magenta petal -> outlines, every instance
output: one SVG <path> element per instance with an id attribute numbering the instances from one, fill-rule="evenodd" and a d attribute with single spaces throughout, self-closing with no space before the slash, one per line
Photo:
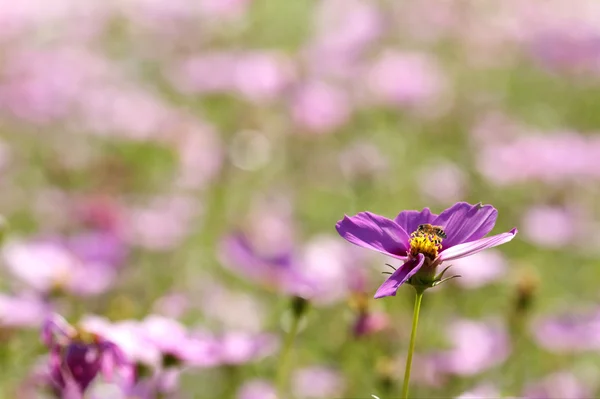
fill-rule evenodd
<path id="1" fill-rule="evenodd" d="M 397 224 L 405 230 L 409 234 L 417 230 L 420 224 L 430 224 L 436 219 L 437 215 L 431 213 L 430 208 L 425 208 L 421 211 L 411 210 L 407 211 L 403 211 L 394 219 Z"/>
<path id="2" fill-rule="evenodd" d="M 219 248 L 219 257 L 223 264 L 227 267 L 246 276 L 253 278 L 264 278 L 272 274 L 274 270 L 287 269 L 291 267 L 292 262 L 291 251 L 283 247 L 280 254 L 266 256 L 258 253 L 252 245 L 248 237 L 240 232 L 236 232 L 223 238 L 220 243 Z"/>
<path id="3" fill-rule="evenodd" d="M 401 259 L 405 259 L 408 246 L 409 236 L 400 226 L 393 221 L 384 217 L 368 212 L 363 212 L 351 217 L 346 216 L 336 224 L 336 228 L 339 234 L 348 241 L 356 245 L 383 253 Z"/>
<path id="4" fill-rule="evenodd" d="M 390 296 L 395 296 L 398 288 L 414 275 L 422 267 L 425 257 L 419 253 L 418 258 L 409 260 L 397 269 L 378 289 L 374 297 L 375 299 Z"/>
<path id="5" fill-rule="evenodd" d="M 41 332 L 41 339 L 44 344 L 50 347 L 55 345 L 57 338 L 60 340 L 64 340 L 69 338 L 75 334 L 73 327 L 60 315 L 53 313 L 47 316 L 42 325 Z"/>
<path id="6" fill-rule="evenodd" d="M 480 204 L 472 205 L 465 202 L 459 202 L 441 213 L 431 224 L 442 226 L 447 236 L 442 245 L 447 248 L 460 244 L 477 240 L 486 236 L 493 228 L 497 218 L 498 212 L 493 206 Z"/>
<path id="7" fill-rule="evenodd" d="M 517 233 L 517 229 L 515 228 L 508 232 L 484 238 L 478 240 L 457 245 L 442 251 L 438 258 L 442 261 L 447 261 L 461 258 L 472 255 L 483 250 L 497 246 L 511 241 Z"/>

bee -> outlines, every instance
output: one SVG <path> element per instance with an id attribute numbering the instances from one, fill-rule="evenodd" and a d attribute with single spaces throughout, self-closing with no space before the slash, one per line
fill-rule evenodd
<path id="1" fill-rule="evenodd" d="M 417 231 L 420 233 L 428 234 L 429 235 L 433 235 L 441 239 L 443 239 L 447 238 L 447 236 L 445 232 L 441 226 L 434 226 L 430 224 L 420 224 Z"/>

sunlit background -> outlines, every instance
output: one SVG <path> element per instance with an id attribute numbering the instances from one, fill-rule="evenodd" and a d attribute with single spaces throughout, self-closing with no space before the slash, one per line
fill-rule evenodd
<path id="1" fill-rule="evenodd" d="M 600 60 L 600 4 L 595 0 L 379 0 L 0 0 L 0 213 L 4 215 L 0 289 L 0 396 L 4 398 L 61 398 L 50 375 L 49 349 L 40 338 L 41 326 L 50 314 L 58 313 L 81 331 L 95 332 L 119 346 L 136 369 L 137 398 L 273 399 L 285 333 L 290 327 L 292 295 L 311 299 L 290 357 L 289 398 L 399 398 L 413 307 L 413 288 L 402 286 L 396 298 L 372 299 L 391 260 L 345 242 L 334 229 L 339 218 L 366 210 L 393 218 L 402 210 L 429 207 L 437 214 L 457 201 L 494 205 L 500 212 L 494 233 L 520 228 L 512 243 L 454 262 L 452 271 L 463 276 L 425 293 L 413 369 L 412 398 L 592 398 L 600 396 L 600 293 Z M 119 384 L 98 374 L 86 392 L 89 398 L 122 398 Z M 300 278 L 309 288 L 294 285 Z"/>

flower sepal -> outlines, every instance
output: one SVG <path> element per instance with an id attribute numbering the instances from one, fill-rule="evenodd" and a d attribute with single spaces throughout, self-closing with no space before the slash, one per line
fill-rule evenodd
<path id="1" fill-rule="evenodd" d="M 452 279 L 462 277 L 459 275 L 455 275 L 448 277 L 444 278 L 445 273 L 451 266 L 450 264 L 439 273 L 440 274 L 434 275 L 435 268 L 424 268 L 422 269 L 412 277 L 408 280 L 408 284 L 412 285 L 417 291 L 422 292 L 427 289 L 435 287 L 443 283 Z"/>

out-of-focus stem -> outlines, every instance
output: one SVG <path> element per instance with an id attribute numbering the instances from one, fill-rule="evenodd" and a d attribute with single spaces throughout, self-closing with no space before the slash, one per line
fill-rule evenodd
<path id="1" fill-rule="evenodd" d="M 290 359 L 293 349 L 294 341 L 299 329 L 300 323 L 309 306 L 309 301 L 303 297 L 297 296 L 291 297 L 291 311 L 292 319 L 290 327 L 285 340 L 278 366 L 276 384 L 277 382 L 277 389 L 278 399 L 288 399 L 288 383 L 291 364 Z"/>
<path id="2" fill-rule="evenodd" d="M 293 348 L 294 341 L 298 331 L 301 315 L 294 314 L 291 325 L 286 337 L 279 361 L 277 373 L 277 399 L 287 399 L 287 388 L 291 364 L 290 362 L 290 358 Z"/>

